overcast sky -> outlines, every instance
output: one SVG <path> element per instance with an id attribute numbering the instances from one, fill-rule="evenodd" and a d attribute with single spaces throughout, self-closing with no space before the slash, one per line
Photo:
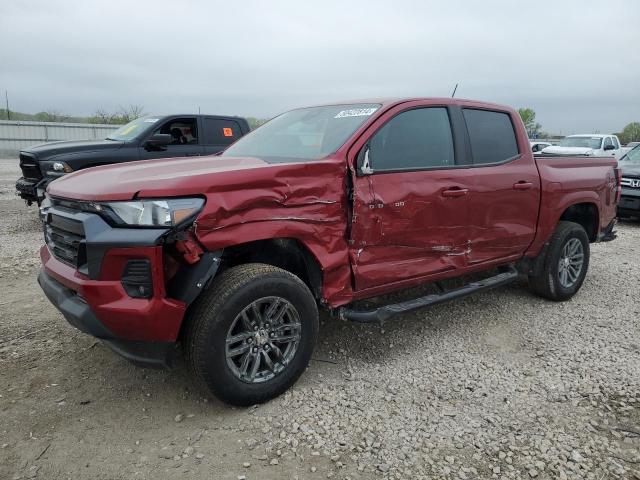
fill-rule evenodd
<path id="1" fill-rule="evenodd" d="M 118 105 L 141 104 L 150 113 L 206 112 L 267 118 L 292 107 L 353 98 L 411 96 L 449 96 L 456 82 L 461 82 L 456 96 L 534 108 L 545 131 L 566 133 L 619 131 L 630 121 L 640 121 L 640 0 L 576 1 L 563 0 L 509 1 L 442 0 L 438 1 L 372 0 L 265 1 L 53 0 L 1 0 L 0 5 L 0 91 L 8 90 L 11 109 L 31 113 L 53 108 L 74 115 L 90 115 L 99 107 L 113 111 Z"/>

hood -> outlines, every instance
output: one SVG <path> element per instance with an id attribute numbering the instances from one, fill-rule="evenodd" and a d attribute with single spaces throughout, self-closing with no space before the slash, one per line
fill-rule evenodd
<path id="1" fill-rule="evenodd" d="M 233 180 L 247 182 L 263 179 L 270 175 L 257 171 L 271 168 L 275 169 L 285 164 L 271 165 L 257 158 L 206 156 L 182 158 L 157 159 L 102 166 L 80 171 L 66 175 L 52 182 L 48 188 L 48 193 L 53 196 L 71 199 L 97 201 L 130 200 L 137 197 L 143 198 L 203 195 L 220 186 Z"/>
<path id="2" fill-rule="evenodd" d="M 640 177 L 640 164 L 636 163 L 631 163 L 622 161 L 618 164 L 622 171 L 622 176 L 627 176 Z"/>
<path id="3" fill-rule="evenodd" d="M 41 144 L 22 149 L 26 153 L 34 154 L 38 160 L 45 160 L 63 154 L 78 152 L 86 152 L 102 150 L 118 150 L 125 142 L 106 140 L 82 140 L 80 141 L 60 141 Z"/>
<path id="4" fill-rule="evenodd" d="M 553 146 L 543 148 L 542 152 L 543 154 L 558 155 L 583 155 L 592 154 L 594 150 L 592 148 L 584 147 L 569 147 Z"/>

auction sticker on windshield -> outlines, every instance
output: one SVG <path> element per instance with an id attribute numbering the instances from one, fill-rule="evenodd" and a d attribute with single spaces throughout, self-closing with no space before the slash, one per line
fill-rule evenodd
<path id="1" fill-rule="evenodd" d="M 334 118 L 356 117 L 359 116 L 370 116 L 379 108 L 377 107 L 374 108 L 360 108 L 345 110 L 340 111 L 339 113 L 334 116 Z"/>

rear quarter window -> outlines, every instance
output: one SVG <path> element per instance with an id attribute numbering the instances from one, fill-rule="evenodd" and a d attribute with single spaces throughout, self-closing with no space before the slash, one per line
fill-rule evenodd
<path id="1" fill-rule="evenodd" d="M 471 145 L 473 164 L 490 164 L 503 162 L 518 155 L 518 149 L 515 132 L 509 114 L 495 111 L 472 109 L 462 109 Z"/>
<path id="2" fill-rule="evenodd" d="M 240 126 L 236 121 L 224 119 L 208 118 L 203 118 L 203 134 L 202 136 L 204 145 L 229 145 L 242 136 Z"/>

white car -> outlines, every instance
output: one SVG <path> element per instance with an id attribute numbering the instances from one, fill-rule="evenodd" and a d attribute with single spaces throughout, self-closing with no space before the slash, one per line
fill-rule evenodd
<path id="1" fill-rule="evenodd" d="M 623 154 L 619 140 L 616 135 L 588 134 L 582 134 L 568 136 L 561 140 L 559 145 L 546 147 L 542 151 L 542 155 L 575 155 L 598 156 L 613 156 L 619 159 Z"/>
<path id="2" fill-rule="evenodd" d="M 552 145 L 552 144 L 548 142 L 531 140 L 530 143 L 531 148 L 534 155 L 536 155 L 540 154 L 543 149 Z"/>

